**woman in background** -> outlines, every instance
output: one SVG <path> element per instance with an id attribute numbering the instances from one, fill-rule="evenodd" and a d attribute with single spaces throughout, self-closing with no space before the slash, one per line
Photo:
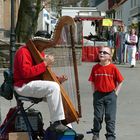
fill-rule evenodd
<path id="1" fill-rule="evenodd" d="M 130 68 L 132 68 L 136 66 L 136 55 L 137 49 L 136 45 L 138 41 L 138 36 L 136 35 L 136 31 L 133 27 L 130 31 L 130 33 L 127 37 L 126 42 L 127 40 L 128 50 L 128 61 L 130 65 Z"/>

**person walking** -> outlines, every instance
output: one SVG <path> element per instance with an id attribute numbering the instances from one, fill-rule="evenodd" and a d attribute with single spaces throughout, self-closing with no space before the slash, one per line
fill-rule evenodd
<path id="1" fill-rule="evenodd" d="M 127 31 L 125 34 L 124 41 L 123 54 L 123 61 L 125 65 L 128 61 L 128 55 L 127 52 L 128 54 L 128 50 L 127 47 L 128 49 L 127 39 L 128 35 L 129 35 Z"/>
<path id="2" fill-rule="evenodd" d="M 113 27 L 109 27 L 111 28 L 108 30 L 107 41 L 108 39 L 108 45 L 111 49 L 111 54 L 113 57 L 114 53 L 114 31 Z"/>
<path id="3" fill-rule="evenodd" d="M 137 45 L 136 47 L 138 40 L 138 36 L 136 35 L 136 31 L 133 27 L 130 31 L 130 34 L 128 35 L 126 40 L 128 48 L 128 61 L 131 69 L 132 68 L 136 66 L 136 59 Z"/>
<path id="4" fill-rule="evenodd" d="M 111 54 L 111 50 L 109 47 L 105 46 L 103 47 L 101 47 L 99 51 L 99 58 L 100 62 L 97 64 L 93 66 L 91 73 L 88 80 L 92 83 L 91 84 L 93 91 L 93 105 L 94 111 L 93 128 L 92 133 L 93 131 L 93 136 L 92 140 L 99 140 L 99 134 L 102 127 L 103 119 L 104 115 L 105 117 L 106 129 L 107 133 L 105 134 L 106 138 L 106 140 L 115 140 L 116 138 L 115 129 L 116 115 L 117 101 L 117 97 L 121 87 L 122 83 L 124 79 L 123 77 L 116 66 L 112 63 L 111 64 L 112 59 Z"/>
<path id="5" fill-rule="evenodd" d="M 124 28 L 124 26 L 118 26 L 118 32 L 116 34 L 116 56 L 118 64 L 121 64 L 123 61 L 123 50 L 125 37 Z"/>

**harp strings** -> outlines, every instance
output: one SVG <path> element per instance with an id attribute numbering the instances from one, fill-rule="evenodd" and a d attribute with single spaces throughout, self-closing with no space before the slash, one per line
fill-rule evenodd
<path id="1" fill-rule="evenodd" d="M 68 36 L 64 36 L 68 38 L 64 40 L 68 40 L 65 42 L 67 42 L 66 47 L 63 47 L 66 49 L 65 53 L 66 51 L 66 56 L 68 59 L 67 63 L 66 66 L 67 64 L 67 69 L 64 69 L 68 71 L 68 81 L 67 88 L 69 95 L 70 96 L 72 101 L 76 108 L 76 103 L 77 105 L 76 100 L 77 102 L 76 97 L 76 90 L 75 83 L 74 68 L 73 64 L 72 49 L 71 42 L 70 38 L 71 40 L 70 28 L 67 27 L 69 26 L 66 26 L 63 31 L 68 34 L 66 35 Z"/>
<path id="2" fill-rule="evenodd" d="M 53 68 L 53 71 L 59 75 L 65 74 L 68 78 L 68 80 L 63 83 L 63 85 L 67 92 L 71 100 L 75 107 L 76 108 L 77 108 L 76 91 L 75 82 L 74 69 L 73 64 L 72 49 L 71 42 L 70 31 L 69 27 L 65 25 L 62 30 L 60 37 L 59 42 L 57 47 L 55 47 L 55 50 L 60 49 L 60 53 L 58 57 L 54 58 L 57 59 L 58 59 Z M 61 62 L 61 63 L 59 62 L 60 60 Z"/>

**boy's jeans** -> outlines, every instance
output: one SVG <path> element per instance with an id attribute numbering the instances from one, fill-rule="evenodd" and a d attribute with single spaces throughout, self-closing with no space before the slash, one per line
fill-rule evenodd
<path id="1" fill-rule="evenodd" d="M 115 128 L 116 114 L 116 110 L 117 96 L 114 91 L 107 93 L 101 93 L 97 91 L 93 94 L 93 103 L 94 111 L 93 130 L 93 134 L 99 136 L 99 133 L 102 127 L 103 117 L 105 116 L 106 129 L 107 133 L 105 135 L 107 140 L 115 140 Z"/>

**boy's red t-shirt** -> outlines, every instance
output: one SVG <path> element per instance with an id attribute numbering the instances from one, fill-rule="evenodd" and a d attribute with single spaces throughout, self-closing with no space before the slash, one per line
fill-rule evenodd
<path id="1" fill-rule="evenodd" d="M 95 91 L 104 92 L 109 92 L 113 91 L 116 87 L 117 83 L 121 83 L 124 79 L 123 77 L 116 66 L 114 64 L 110 64 L 106 66 L 103 66 L 99 64 L 95 64 L 97 65 L 93 66 L 91 73 L 88 80 L 94 83 Z"/>

